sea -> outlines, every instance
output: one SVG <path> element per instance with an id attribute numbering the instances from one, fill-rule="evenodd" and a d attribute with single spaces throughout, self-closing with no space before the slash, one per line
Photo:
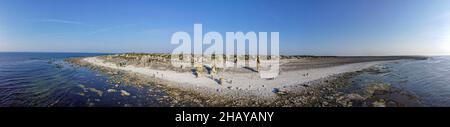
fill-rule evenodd
<path id="1" fill-rule="evenodd" d="M 108 83 L 110 76 L 105 75 L 87 68 L 74 66 L 70 63 L 63 61 L 68 58 L 108 55 L 107 54 L 87 53 L 34 53 L 4 52 L 0 54 L 0 107 L 85 107 L 89 106 L 96 107 L 122 107 L 126 106 L 139 107 L 151 107 L 170 106 L 165 102 L 161 102 L 159 98 L 151 96 L 157 94 L 162 96 L 166 93 L 153 93 L 147 88 L 139 88 L 134 85 L 124 84 L 119 84 L 119 88 L 115 86 L 118 84 L 112 84 Z M 122 90 L 130 94 L 125 96 L 122 94 Z M 114 89 L 114 91 L 107 92 L 110 89 Z"/>
<path id="2" fill-rule="evenodd" d="M 422 104 L 421 106 L 432 107 L 446 107 L 450 106 L 450 56 L 431 56 L 425 60 L 400 60 L 393 62 L 389 62 L 384 64 L 376 65 L 376 67 L 383 73 L 363 73 L 351 79 L 356 82 L 352 84 L 354 88 L 362 88 L 366 85 L 375 83 L 379 83 L 388 84 L 395 88 L 399 89 L 412 95 L 417 97 Z"/>

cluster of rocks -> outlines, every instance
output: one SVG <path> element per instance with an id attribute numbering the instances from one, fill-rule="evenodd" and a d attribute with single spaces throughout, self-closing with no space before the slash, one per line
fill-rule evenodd
<path id="1" fill-rule="evenodd" d="M 115 63 L 120 66 L 124 66 L 131 65 L 138 67 L 150 67 L 155 69 L 159 69 L 163 70 L 168 69 L 180 71 L 188 71 L 188 69 L 177 68 L 173 67 L 170 63 L 171 62 L 170 55 L 171 54 L 143 54 L 130 53 L 126 54 L 123 54 L 111 55 L 96 57 L 103 60 L 107 62 Z"/>
<path id="2" fill-rule="evenodd" d="M 356 89 L 350 88 L 350 86 L 354 85 L 352 78 L 362 73 L 380 73 L 382 72 L 374 68 L 370 68 L 356 72 L 351 72 L 332 76 L 332 77 L 322 79 L 303 84 L 301 85 L 307 88 L 302 91 L 296 92 L 289 92 L 288 94 L 280 96 L 280 98 L 275 102 L 275 106 L 279 106 L 296 107 L 300 106 L 313 107 L 390 107 L 413 106 L 422 106 L 419 98 L 412 94 L 394 87 L 389 84 L 383 83 L 377 83 L 367 84 L 360 88 Z"/>

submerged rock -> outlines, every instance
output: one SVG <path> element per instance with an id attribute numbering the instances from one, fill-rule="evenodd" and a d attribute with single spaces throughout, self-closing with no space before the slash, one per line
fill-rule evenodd
<path id="1" fill-rule="evenodd" d="M 78 87 L 83 88 L 85 88 L 85 86 L 81 84 L 79 84 Z"/>
<path id="2" fill-rule="evenodd" d="M 111 93 L 116 92 L 118 92 L 114 89 L 108 89 L 107 92 Z"/>
<path id="3" fill-rule="evenodd" d="M 102 96 L 103 95 L 103 91 L 95 89 L 96 88 L 87 88 L 88 90 L 95 93 L 99 96 Z"/>
<path id="4" fill-rule="evenodd" d="M 365 91 L 366 95 L 370 97 L 371 96 L 372 96 L 376 93 L 382 93 L 384 91 L 389 91 L 391 87 L 391 85 L 390 84 L 380 83 L 377 83 L 369 85 L 365 88 Z"/>
<path id="5" fill-rule="evenodd" d="M 374 107 L 386 107 L 386 102 L 382 99 L 379 100 L 372 103 L 373 108 Z"/>
<path id="6" fill-rule="evenodd" d="M 124 96 L 130 96 L 130 93 L 124 90 L 121 90 L 121 95 Z"/>
<path id="7" fill-rule="evenodd" d="M 61 69 L 65 67 L 64 66 L 60 64 L 56 64 L 55 66 L 57 69 Z"/>
<path id="8" fill-rule="evenodd" d="M 88 102 L 88 107 L 91 107 L 95 106 L 95 103 L 91 103 L 93 102 L 89 103 Z"/>

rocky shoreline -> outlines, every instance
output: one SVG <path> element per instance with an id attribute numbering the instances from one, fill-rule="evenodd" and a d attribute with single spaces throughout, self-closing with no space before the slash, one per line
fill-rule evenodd
<path id="1" fill-rule="evenodd" d="M 85 67 L 95 71 L 98 71 L 111 77 L 108 83 L 116 85 L 124 84 L 133 85 L 137 87 L 152 86 L 151 90 L 161 94 L 155 94 L 154 96 L 159 98 L 159 103 L 166 103 L 171 106 L 176 107 L 361 107 L 410 106 L 411 103 L 415 106 L 420 105 L 420 100 L 410 94 L 390 86 L 390 85 L 381 83 L 369 85 L 371 87 L 363 88 L 364 93 L 358 93 L 354 91 L 343 90 L 353 83 L 352 78 L 360 74 L 369 72 L 374 73 L 379 73 L 377 69 L 373 67 L 359 71 L 339 74 L 297 85 L 285 93 L 280 92 L 275 93 L 276 97 L 272 99 L 267 99 L 256 97 L 243 97 L 239 98 L 226 96 L 222 96 L 218 94 L 210 93 L 200 93 L 193 90 L 170 87 L 170 82 L 146 76 L 141 74 L 114 69 L 93 65 L 81 60 L 84 58 L 70 58 L 65 60 L 77 67 Z M 390 99 L 390 95 L 402 96 L 399 98 L 414 98 L 405 103 L 404 100 Z"/>
<path id="2" fill-rule="evenodd" d="M 275 106 L 281 106 L 298 107 L 296 106 L 307 107 L 388 107 L 423 106 L 420 98 L 412 94 L 394 87 L 389 84 L 383 83 L 378 83 L 368 84 L 364 87 L 356 89 L 349 89 L 355 81 L 352 78 L 363 73 L 382 73 L 376 66 L 359 71 L 339 74 L 322 79 L 302 84 L 303 86 L 307 86 L 308 88 L 301 92 L 299 92 L 282 96 L 275 102 Z"/>

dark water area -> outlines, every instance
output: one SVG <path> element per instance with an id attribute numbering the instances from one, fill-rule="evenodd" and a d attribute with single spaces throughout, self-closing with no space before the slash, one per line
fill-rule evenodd
<path id="1" fill-rule="evenodd" d="M 154 93 L 149 92 L 149 88 L 138 88 L 132 85 L 118 84 L 110 84 L 106 81 L 111 77 L 87 68 L 79 67 L 75 67 L 71 64 L 64 61 L 65 58 L 94 56 L 105 55 L 107 54 L 75 53 L 0 53 L 0 107 L 7 107 L 12 106 L 27 107 L 31 106 L 36 107 L 61 106 L 63 107 L 72 106 L 76 107 L 93 106 L 167 106 L 168 105 L 149 95 Z"/>

